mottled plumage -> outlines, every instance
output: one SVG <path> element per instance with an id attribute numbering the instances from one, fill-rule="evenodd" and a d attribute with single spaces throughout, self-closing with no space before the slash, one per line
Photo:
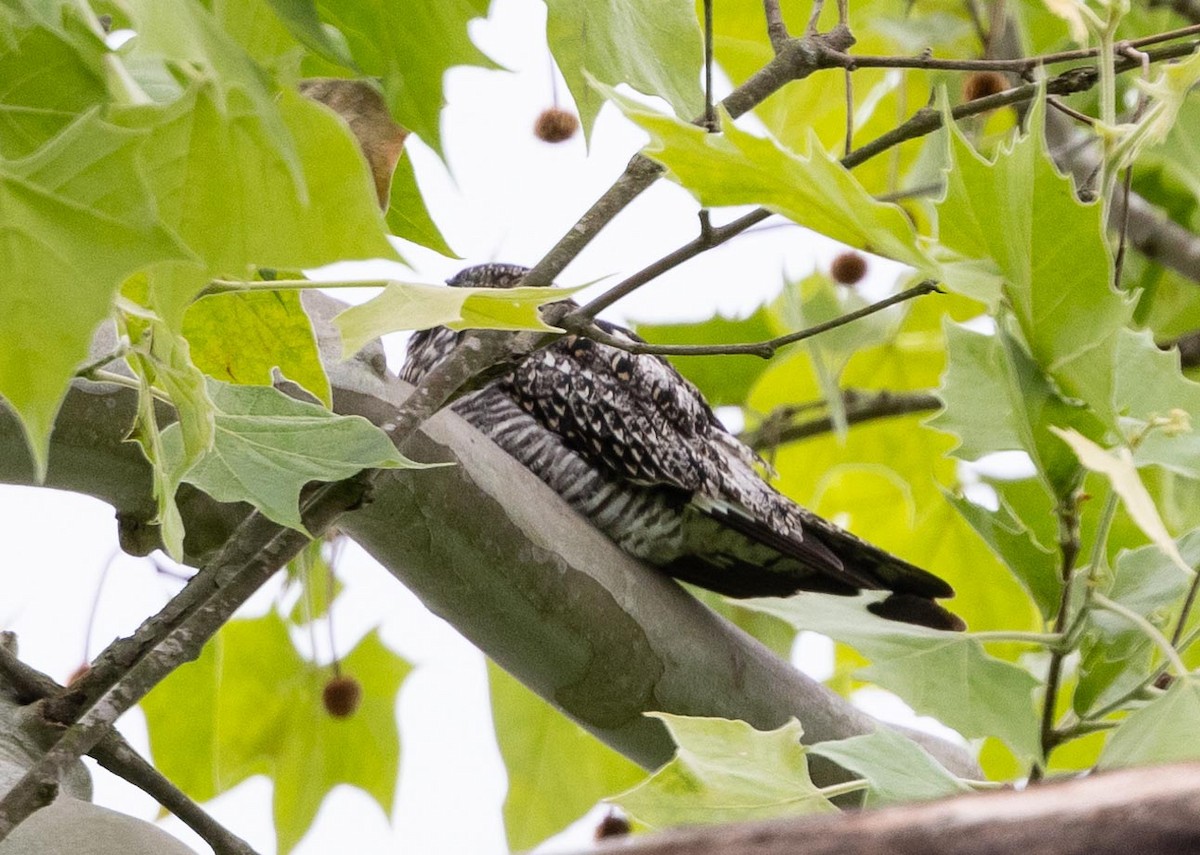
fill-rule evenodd
<path id="1" fill-rule="evenodd" d="M 804 590 L 850 595 L 863 588 L 893 591 L 893 595 L 871 608 L 885 617 L 947 629 L 961 628 L 961 621 L 933 601 L 954 594 L 946 582 L 851 535 L 781 495 L 759 475 L 756 455 L 723 427 L 697 389 L 664 360 L 654 355 L 637 355 L 570 334 L 537 351 L 485 387 L 456 400 L 453 409 L 526 466 L 622 548 L 675 577 L 733 597 L 783 596 Z M 455 348 L 461 334 L 439 327 L 414 334 L 401 376 L 414 384 Z M 513 287 L 527 271 L 514 265 L 491 264 L 468 268 L 449 280 L 453 286 Z M 600 321 L 610 335 L 637 341 L 632 331 Z"/>

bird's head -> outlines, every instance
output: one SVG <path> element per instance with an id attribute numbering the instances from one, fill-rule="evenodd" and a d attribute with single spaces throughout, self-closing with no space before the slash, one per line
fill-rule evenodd
<path id="1" fill-rule="evenodd" d="M 451 287 L 482 287 L 506 289 L 516 287 L 529 271 L 529 268 L 519 265 L 502 263 L 489 263 L 465 268 L 446 281 Z"/>

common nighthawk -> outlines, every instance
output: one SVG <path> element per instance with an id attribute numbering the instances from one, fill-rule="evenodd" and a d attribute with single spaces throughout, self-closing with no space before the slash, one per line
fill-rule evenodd
<path id="1" fill-rule="evenodd" d="M 530 354 L 502 375 L 454 402 L 451 408 L 523 464 L 626 551 L 674 577 L 732 597 L 785 596 L 802 590 L 851 595 L 863 589 L 892 591 L 891 596 L 868 607 L 883 617 L 943 629 L 963 629 L 963 622 L 933 600 L 954 595 L 951 587 L 939 578 L 873 546 L 792 502 L 769 485 L 756 470 L 757 455 L 724 428 L 698 390 L 660 356 L 633 354 L 572 333 Z M 462 334 L 441 326 L 413 334 L 401 375 L 414 384 L 454 350 Z M 505 288 L 517 285 L 528 269 L 515 265 L 488 264 L 467 268 L 449 280 L 448 285 Z M 596 322 L 611 335 L 640 341 L 630 330 L 602 321 Z"/>

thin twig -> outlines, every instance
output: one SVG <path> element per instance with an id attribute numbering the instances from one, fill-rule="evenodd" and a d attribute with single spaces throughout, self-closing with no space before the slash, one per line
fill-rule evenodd
<path id="1" fill-rule="evenodd" d="M 767 24 L 767 32 L 769 40 L 776 54 L 781 53 L 789 40 L 790 36 L 785 23 L 783 19 L 779 0 L 762 0 Z"/>
<path id="2" fill-rule="evenodd" d="M 706 128 L 711 132 L 715 132 L 718 128 L 713 99 L 714 30 L 713 13 L 713 0 L 704 0 L 704 42 L 705 84 L 705 102 L 704 123 Z"/>
<path id="3" fill-rule="evenodd" d="M 574 333 L 634 354 L 649 354 L 679 356 L 741 355 L 752 355 L 768 360 L 781 348 L 845 325 L 896 304 L 930 293 L 942 293 L 933 280 L 925 280 L 917 285 L 875 303 L 809 328 L 763 341 L 739 344 L 701 345 L 655 345 L 614 336 L 593 325 L 578 326 L 560 321 L 560 325 Z"/>
<path id="4" fill-rule="evenodd" d="M 103 767 L 143 790 L 180 819 L 220 855 L 255 855 L 255 851 L 247 843 L 217 822 L 136 752 L 117 731 L 111 730 L 89 752 Z M 63 688 L 56 681 L 18 659 L 5 645 L 0 645 L 0 671 L 4 681 L 15 690 L 21 703 L 28 704 L 60 693 Z"/>
<path id="5" fill-rule="evenodd" d="M 848 426 L 885 418 L 934 411 L 941 407 L 940 398 L 929 392 L 905 392 L 883 391 L 873 393 L 846 389 L 843 393 L 845 418 Z M 829 415 L 798 421 L 791 421 L 799 413 L 794 407 L 781 418 L 769 416 L 756 430 L 744 433 L 740 439 L 753 449 L 759 451 L 831 432 L 835 429 L 834 419 Z M 826 402 L 820 401 L 815 405 L 824 406 Z"/>
<path id="6" fill-rule="evenodd" d="M 1196 600 L 1198 592 L 1200 592 L 1200 573 L 1193 568 L 1193 577 L 1178 619 L 1171 638 L 1171 644 L 1178 649 L 1186 624 Z"/>
<path id="7" fill-rule="evenodd" d="M 847 156 L 853 151 L 854 119 L 854 111 L 852 72 L 846 68 L 843 73 L 845 89 L 845 135 L 843 155 Z"/>
<path id="8" fill-rule="evenodd" d="M 806 36 L 814 36 L 818 34 L 819 20 L 821 14 L 823 10 L 824 0 L 813 0 L 813 5 L 811 14 L 805 30 Z"/>
<path id="9" fill-rule="evenodd" d="M 1092 128 L 1096 123 L 1096 119 L 1071 107 L 1055 97 L 1048 97 L 1046 101 L 1052 108 L 1075 120 Z"/>
<path id="10" fill-rule="evenodd" d="M 1059 523 L 1060 577 L 1062 583 L 1062 592 L 1053 630 L 1056 635 L 1065 635 L 1070 616 L 1071 583 L 1081 546 L 1080 542 L 1078 496 L 1072 494 L 1060 502 L 1057 511 Z M 1057 743 L 1058 734 L 1055 728 L 1055 720 L 1058 696 L 1061 682 L 1063 662 L 1068 651 L 1061 647 L 1051 648 L 1040 728 L 1043 757 L 1031 768 L 1030 781 L 1036 781 L 1042 779 L 1049 754 Z"/>
<path id="11" fill-rule="evenodd" d="M 839 67 L 854 70 L 861 68 L 907 68 L 928 70 L 985 71 L 1005 71 L 1025 75 L 1039 67 L 1087 60 L 1099 55 L 1099 48 L 1084 48 L 1030 57 L 1007 59 L 940 59 L 929 56 L 891 56 L 850 54 L 830 49 L 823 50 L 820 62 L 823 67 Z M 1123 43 L 1123 47 L 1136 49 L 1200 34 L 1200 23 Z"/>
<path id="12" fill-rule="evenodd" d="M 1114 263 L 1114 287 L 1120 290 L 1127 245 L 1127 239 L 1130 217 L 1130 198 L 1132 191 L 1132 164 L 1126 167 L 1122 188 L 1122 210 L 1120 224 L 1118 230 L 1118 245 Z"/>

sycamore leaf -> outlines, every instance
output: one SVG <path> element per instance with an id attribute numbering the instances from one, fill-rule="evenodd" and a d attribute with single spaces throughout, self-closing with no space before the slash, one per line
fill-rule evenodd
<path id="1" fill-rule="evenodd" d="M 388 283 L 381 293 L 365 303 L 348 308 L 333 319 L 343 337 L 343 358 L 349 358 L 366 344 L 382 335 L 402 330 L 417 330 L 442 325 L 458 330 L 473 328 L 508 330 L 559 331 L 542 320 L 537 308 L 547 303 L 565 299 L 580 288 L 519 287 L 506 289 L 450 287 L 392 281 Z"/>
<path id="2" fill-rule="evenodd" d="M 342 121 L 323 107 L 292 91 L 282 91 L 269 108 L 288 136 L 300 173 L 294 174 L 287 155 L 274 144 L 274 130 L 264 116 L 248 115 L 222 102 L 222 92 L 212 84 L 195 84 L 170 105 L 122 109 L 115 115 L 123 125 L 147 130 L 150 136 L 145 155 L 162 218 L 199 257 L 201 264 L 188 276 L 173 272 L 174 283 L 159 282 L 153 290 L 153 307 L 173 328 L 178 328 L 185 310 L 210 275 L 246 278 L 254 266 L 293 269 L 316 266 L 350 258 L 398 258 L 388 240 L 367 167 Z"/>
<path id="3" fill-rule="evenodd" d="M 702 38 L 693 0 L 657 0 L 652 4 L 631 0 L 548 0 L 547 37 L 554 58 L 576 103 L 585 134 L 589 139 L 594 122 L 605 98 L 588 84 L 587 75 L 612 86 L 625 83 L 644 93 L 663 97 L 683 120 L 693 120 L 705 109 L 699 84 L 703 58 Z"/>
<path id="4" fill-rule="evenodd" d="M 1107 451 L 1073 429 L 1060 429 L 1052 427 L 1052 431 L 1068 444 L 1084 467 L 1107 477 L 1132 518 L 1147 536 L 1182 570 L 1189 575 L 1193 572 L 1183 559 L 1174 540 L 1167 530 L 1150 495 L 1140 477 L 1129 449 L 1123 446 Z"/>
<path id="5" fill-rule="evenodd" d="M 513 851 L 526 851 L 581 817 L 601 799 L 628 788 L 644 778 L 644 770 L 598 740 L 489 660 L 488 675 L 497 742 L 507 771 L 508 787 L 503 809 L 508 846 Z"/>
<path id="6" fill-rule="evenodd" d="M 1179 679 L 1162 695 L 1129 715 L 1112 734 L 1099 759 L 1099 767 L 1106 769 L 1200 759 L 1200 741 L 1192 737 L 1200 730 L 1200 679 L 1191 674 Z"/>
<path id="7" fill-rule="evenodd" d="M 648 713 L 664 722 L 677 746 L 675 757 L 640 785 L 612 800 L 641 822 L 654 827 L 691 824 L 713 824 L 837 810 L 808 776 L 808 750 L 800 741 L 804 731 L 796 719 L 775 730 L 762 732 L 741 721 Z"/>
<path id="8" fill-rule="evenodd" d="M 815 631 L 853 647 L 872 662 L 857 675 L 897 694 L 919 713 L 931 715 L 969 738 L 993 736 L 1004 740 L 1017 755 L 1031 758 L 1040 752 L 1038 721 L 1031 694 L 1040 682 L 1024 669 L 987 655 L 981 643 L 965 633 L 944 632 L 885 620 L 866 611 L 867 597 L 849 598 L 806 593 L 786 599 L 756 599 L 741 601 L 743 605 L 779 616 L 800 629 Z"/>
<path id="9" fill-rule="evenodd" d="M 442 0 L 430 3 L 399 3 L 382 0 L 316 0 L 321 19 L 336 27 L 345 37 L 353 60 L 364 75 L 380 79 L 390 112 L 399 124 L 416 134 L 436 151 L 441 152 L 440 117 L 444 103 L 443 78 L 449 67 L 460 65 L 495 67 L 468 38 L 468 22 L 487 14 L 489 0 Z"/>
<path id="10" fill-rule="evenodd" d="M 100 38 L 75 15 L 65 14 L 56 22 L 35 20 L 27 14 L 14 17 L 12 31 L 0 35 L 3 48 L 0 52 L 0 138 L 0 158 L 15 160 L 29 155 L 94 106 L 107 100 L 103 61 L 107 50 Z"/>
<path id="11" fill-rule="evenodd" d="M 810 747 L 811 753 L 822 756 L 868 781 L 869 785 L 864 806 L 868 808 L 897 803 L 932 800 L 970 791 L 969 787 L 939 764 L 924 748 L 897 732 L 885 727 L 880 727 L 871 733 L 839 740 L 818 743 Z"/>
<path id="12" fill-rule="evenodd" d="M 146 135 L 112 127 L 90 112 L 30 156 L 17 161 L 0 160 L 0 208 L 4 213 L 0 229 L 0 337 L 0 394 L 18 415 L 26 431 L 39 477 L 44 474 L 51 426 L 76 367 L 86 358 L 93 332 L 109 313 L 120 282 L 135 271 L 160 260 L 187 258 L 186 251 L 159 222 L 137 158 Z"/>
<path id="13" fill-rule="evenodd" d="M 314 0 L 266 0 L 295 39 L 326 60 L 352 69 L 355 63 L 343 39 L 334 37 L 322 22 Z"/>
<path id="14" fill-rule="evenodd" d="M 387 815 L 392 812 L 400 758 L 400 745 L 395 713 L 395 697 L 412 666 L 383 646 L 375 632 L 368 635 L 341 661 L 341 670 L 362 684 L 362 704 L 352 716 L 337 720 L 323 710 L 321 694 L 329 671 L 303 659 L 295 650 L 282 620 L 273 613 L 255 620 L 235 620 L 226 625 L 195 662 L 181 666 L 143 700 L 155 765 L 196 801 L 207 801 L 255 774 L 269 775 L 274 782 L 273 808 L 279 853 L 288 853 L 306 833 L 326 795 L 339 784 L 349 784 L 366 792 Z"/>
<path id="15" fill-rule="evenodd" d="M 947 366 L 939 392 L 946 408 L 927 423 L 933 428 L 957 435 L 961 442 L 954 455 L 971 461 L 993 452 L 1019 449 L 1028 453 L 1045 483 L 1056 495 L 1074 489 L 1077 470 L 1075 458 L 1050 431 L 1051 426 L 1070 425 L 1083 433 L 1102 436 L 1104 429 L 1087 408 L 1064 400 L 1041 368 L 1034 363 L 1020 341 L 1003 328 L 990 336 L 947 324 Z"/>
<path id="16" fill-rule="evenodd" d="M 328 406 L 331 402 L 331 392 L 310 320 L 302 305 L 299 292 L 290 290 L 235 292 L 207 296 L 194 302 L 184 316 L 182 331 L 190 346 L 191 356 L 197 367 L 215 379 L 239 385 L 272 385 L 272 368 L 277 368 L 289 379 L 299 384 Z"/>
<path id="17" fill-rule="evenodd" d="M 304 531 L 298 505 L 301 488 L 310 481 L 337 481 L 369 468 L 398 468 L 423 467 L 399 454 L 385 434 L 360 417 L 338 416 L 319 406 L 290 398 L 272 387 L 234 386 L 209 380 L 209 392 L 216 409 L 213 447 L 180 476 L 220 501 L 248 501 L 276 523 Z M 163 431 L 163 443 L 168 461 L 177 460 L 182 453 L 178 424 Z"/>
<path id="18" fill-rule="evenodd" d="M 1058 172 L 1046 149 L 1043 130 L 1044 103 L 1039 98 L 1027 121 L 1031 130 L 989 162 L 976 153 L 952 119 L 947 121 L 950 158 L 945 199 L 938 204 L 939 245 L 965 259 L 982 259 L 993 265 L 1004 282 L 1004 292 L 1035 362 L 1069 394 L 1086 400 L 1109 425 L 1114 421 L 1108 405 L 1112 397 L 1114 359 L 1119 331 L 1131 315 L 1130 302 L 1112 288 L 1113 263 L 1100 202 L 1085 204 L 1076 199 L 1071 180 Z"/>
<path id="19" fill-rule="evenodd" d="M 1181 371 L 1178 351 L 1161 351 L 1147 331 L 1123 330 L 1117 344 L 1114 408 L 1126 423 L 1133 421 L 1134 433 L 1141 432 L 1153 421 L 1169 417 L 1173 412 L 1181 411 L 1190 417 L 1192 430 L 1178 431 L 1156 429 L 1147 431 L 1133 454 L 1138 467 L 1155 464 L 1190 478 L 1200 478 L 1200 384 L 1186 378 Z"/>
<path id="20" fill-rule="evenodd" d="M 1032 530 L 1016 515 L 1008 504 L 1002 501 L 994 512 L 965 498 L 947 493 L 947 499 L 1021 582 L 1033 598 L 1043 618 L 1048 620 L 1055 614 L 1061 597 L 1062 585 L 1056 554 L 1038 542 Z"/>
<path id="21" fill-rule="evenodd" d="M 387 226 L 397 236 L 433 250 L 451 258 L 459 258 L 450 247 L 430 215 L 418 186 L 411 158 L 406 151 L 402 151 L 391 178 L 389 205 L 386 216 Z"/>
<path id="22" fill-rule="evenodd" d="M 652 141 L 645 154 L 664 165 L 672 177 L 707 207 L 759 204 L 813 230 L 848 245 L 901 261 L 923 270 L 934 271 L 938 266 L 918 247 L 914 226 L 900 207 L 875 200 L 837 160 L 824 151 L 815 137 L 810 137 L 808 152 L 795 153 L 780 146 L 776 141 L 754 136 L 738 128 L 722 110 L 720 133 L 709 133 L 704 129 L 654 111 L 611 88 L 595 84 L 631 120 L 649 133 Z"/>

